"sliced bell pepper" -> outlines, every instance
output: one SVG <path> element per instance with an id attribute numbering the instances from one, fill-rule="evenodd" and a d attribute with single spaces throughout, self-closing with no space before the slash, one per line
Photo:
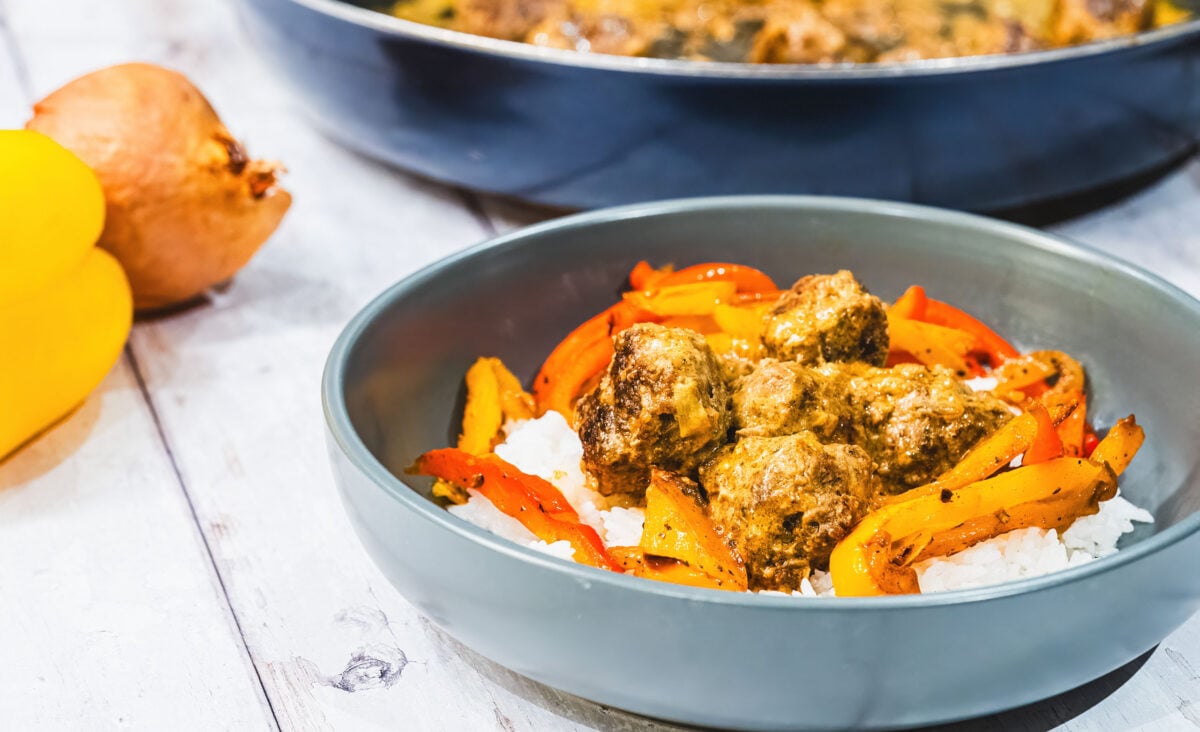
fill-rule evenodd
<path id="1" fill-rule="evenodd" d="M 995 432 L 975 445 L 959 462 L 931 483 L 885 499 L 882 505 L 892 505 L 920 497 L 938 494 L 947 489 L 954 490 L 989 477 L 1008 465 L 1019 455 L 1027 451 L 1034 442 L 1040 428 L 1037 418 L 1027 412 L 1012 418 Z"/>
<path id="2" fill-rule="evenodd" d="M 664 318 L 661 322 L 662 326 L 688 329 L 703 335 L 715 334 L 722 330 L 711 315 L 679 315 Z"/>
<path id="3" fill-rule="evenodd" d="M 1019 392 L 1014 400 L 1019 401 L 1025 397 L 1038 396 L 1046 390 L 1045 381 L 1057 374 L 1057 369 L 1051 364 L 1030 354 L 1010 359 L 994 368 L 991 375 L 997 379 L 999 384 L 992 391 L 1000 397 L 1012 401 L 1013 392 Z"/>
<path id="4" fill-rule="evenodd" d="M 488 361 L 491 366 L 496 378 L 499 391 L 501 410 L 506 420 L 519 420 L 530 419 L 535 416 L 535 407 L 532 395 L 525 391 L 522 387 L 519 380 L 503 363 L 499 358 L 489 358 Z"/>
<path id="5" fill-rule="evenodd" d="M 637 322 L 656 321 L 659 317 L 636 308 L 622 300 L 580 325 L 558 344 L 545 361 L 535 378 L 532 391 L 538 413 L 542 414 L 551 409 L 559 411 L 570 420 L 574 401 L 581 388 L 606 366 L 612 355 L 611 336 Z"/>
<path id="6" fill-rule="evenodd" d="M 735 293 L 734 302 L 740 305 L 747 305 L 755 303 L 768 304 L 773 303 L 783 295 L 784 291 L 780 290 L 771 290 L 769 291 L 741 292 Z"/>
<path id="7" fill-rule="evenodd" d="M 1068 400 L 1073 400 L 1076 406 L 1064 420 L 1057 425 L 1056 429 L 1063 444 L 1064 455 L 1078 457 L 1083 455 L 1083 449 L 1087 427 L 1087 400 L 1085 394 L 1080 393 L 1073 395 L 1046 395 L 1043 400 L 1052 405 Z"/>
<path id="8" fill-rule="evenodd" d="M 1035 401 L 1030 404 L 1026 413 L 1031 415 L 1036 419 L 1038 426 L 1034 440 L 1024 454 L 1021 465 L 1032 465 L 1063 456 L 1064 452 L 1064 445 L 1049 412 L 1044 405 L 1039 402 Z"/>
<path id="9" fill-rule="evenodd" d="M 661 286 L 700 282 L 725 281 L 734 282 L 737 291 L 746 293 L 778 291 L 776 283 L 767 275 L 760 270 L 749 266 L 730 263 L 711 262 L 689 266 L 675 272 L 668 273 L 654 284 Z"/>
<path id="10" fill-rule="evenodd" d="M 907 319 L 888 313 L 888 329 L 890 348 L 909 354 L 918 361 L 928 366 L 940 365 L 950 368 L 964 375 L 970 371 L 965 356 L 976 347 L 977 339 L 972 333 L 953 328 Z"/>
<path id="11" fill-rule="evenodd" d="M 420 456 L 410 472 L 443 479 L 465 488 L 477 490 L 502 512 L 518 520 L 538 538 L 549 543 L 566 540 L 574 547 L 576 561 L 604 569 L 622 571 L 621 567 L 608 553 L 595 529 L 579 522 L 578 514 L 554 486 L 540 477 L 527 474 L 494 455 L 476 456 L 454 448 L 431 450 Z"/>
<path id="12" fill-rule="evenodd" d="M 1099 502 L 1116 494 L 1116 475 L 1108 465 L 1075 458 L 1061 458 L 1023 467 L 954 490 L 946 488 L 935 494 L 924 493 L 910 500 L 884 506 L 870 513 L 833 551 L 829 565 L 837 596 L 875 595 L 917 591 L 916 576 L 910 564 L 923 557 L 955 552 L 1008 531 L 1035 526 L 1054 529 L 1097 510 Z"/>
<path id="13" fill-rule="evenodd" d="M 609 552 L 628 574 L 657 581 L 688 586 L 730 590 L 729 583 L 719 580 L 678 560 L 648 555 L 638 547 L 612 547 Z"/>
<path id="14" fill-rule="evenodd" d="M 1108 464 L 1116 474 L 1120 475 L 1128 466 L 1133 457 L 1140 448 L 1144 441 L 1144 430 L 1136 423 L 1135 416 L 1131 415 L 1118 421 L 1099 442 L 1091 453 L 1089 459 L 1095 462 L 1102 462 Z"/>
<path id="15" fill-rule="evenodd" d="M 473 455 L 481 455 L 491 452 L 496 437 L 500 432 L 503 422 L 503 415 L 500 396 L 500 388 L 495 369 L 487 358 L 479 358 L 468 370 L 465 377 L 466 387 L 466 401 L 463 414 L 462 429 L 457 442 L 458 448 Z"/>
<path id="16" fill-rule="evenodd" d="M 759 340 L 763 331 L 763 315 L 757 308 L 736 306 L 721 304 L 716 307 L 711 315 L 719 329 L 735 338 L 746 340 Z"/>
<path id="17" fill-rule="evenodd" d="M 990 365 L 994 368 L 1009 359 L 1019 357 L 1019 353 L 1013 346 L 983 323 L 961 310 L 940 301 L 928 298 L 921 321 L 969 332 L 977 338 L 976 348 L 988 357 Z"/>
<path id="18" fill-rule="evenodd" d="M 714 578 L 720 588 L 744 591 L 749 586 L 744 563 L 719 531 L 704 509 L 688 491 L 699 489 L 692 481 L 669 472 L 654 469 L 646 493 L 646 503 L 644 527 L 639 546 L 646 554 L 678 560 Z"/>
<path id="19" fill-rule="evenodd" d="M 682 284 L 667 284 L 659 283 L 654 289 L 629 291 L 623 294 L 624 301 L 636 309 L 652 313 L 663 317 L 711 315 L 717 305 L 730 302 L 736 293 L 736 284 L 731 281 L 701 281 Z"/>
<path id="20" fill-rule="evenodd" d="M 924 315 L 928 298 L 922 286 L 915 285 L 909 287 L 893 304 L 888 312 L 896 317 L 913 320 L 921 320 Z"/>
<path id="21" fill-rule="evenodd" d="M 632 269 L 628 277 L 631 290 L 643 290 L 652 288 L 656 283 L 673 272 L 673 268 L 669 264 L 657 270 L 644 260 L 640 260 Z"/>

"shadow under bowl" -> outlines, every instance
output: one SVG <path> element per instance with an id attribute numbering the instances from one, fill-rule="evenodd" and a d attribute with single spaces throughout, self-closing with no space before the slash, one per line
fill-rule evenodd
<path id="1" fill-rule="evenodd" d="M 750 729 L 900 728 L 973 717 L 1041 700 L 1103 675 L 1144 653 L 1187 619 L 1200 605 L 1200 575 L 1193 570 L 1200 543 L 1200 389 L 1200 302 L 1141 270 L 1044 233 L 973 216 L 913 206 L 861 200 L 794 197 L 743 197 L 664 202 L 578 215 L 509 234 L 432 265 L 390 288 L 352 320 L 331 352 L 322 387 L 335 477 L 353 524 L 370 554 L 393 584 L 429 618 L 470 647 L 523 675 L 580 696 L 644 715 L 705 726 Z M 1120 554 L 1052 575 L 975 590 L 903 597 L 808 599 L 728 593 L 656 583 L 565 562 L 507 542 L 453 517 L 430 500 L 428 482 L 402 472 L 421 452 L 454 442 L 463 372 L 478 355 L 496 355 L 527 379 L 565 332 L 614 301 L 639 258 L 655 264 L 730 260 L 759 267 L 783 283 L 807 273 L 849 269 L 886 301 L 918 282 L 936 297 L 962 306 L 1026 348 L 1049 347 L 1069 351 L 1087 366 L 1091 391 L 1088 414 L 1100 428 L 1133 411 L 1146 430 L 1147 442 L 1122 479 L 1122 494 L 1154 514 L 1156 523 L 1128 536 Z"/>

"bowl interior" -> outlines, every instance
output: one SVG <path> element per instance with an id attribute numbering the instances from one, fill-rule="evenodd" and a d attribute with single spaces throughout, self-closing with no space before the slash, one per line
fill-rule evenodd
<path id="1" fill-rule="evenodd" d="M 1078 357 L 1087 369 L 1091 392 L 1089 416 L 1099 430 L 1132 412 L 1146 430 L 1147 442 L 1121 481 L 1125 496 L 1155 514 L 1156 522 L 1126 537 L 1126 545 L 1173 526 L 1200 507 L 1196 446 L 1200 441 L 1200 303 L 1140 271 L 1034 231 L 972 216 L 897 204 L 814 198 L 748 198 L 652 204 L 582 215 L 519 232 L 429 267 L 385 293 L 351 324 L 341 391 L 351 423 L 368 452 L 405 484 L 428 498 L 429 481 L 404 475 L 404 470 L 422 451 L 455 443 L 461 406 L 463 372 L 478 355 L 496 355 L 528 382 L 550 349 L 571 329 L 615 300 L 637 260 L 682 265 L 705 261 L 732 261 L 760 267 L 784 285 L 805 274 L 851 269 L 872 292 L 890 301 L 912 283 L 975 314 L 1023 349 L 1056 348 Z"/>

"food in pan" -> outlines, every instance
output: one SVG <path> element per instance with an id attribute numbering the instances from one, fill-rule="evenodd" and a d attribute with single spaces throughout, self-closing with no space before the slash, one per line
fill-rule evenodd
<path id="1" fill-rule="evenodd" d="M 417 458 L 412 471 L 438 478 L 433 489 L 454 514 L 504 536 L 584 564 L 668 582 L 721 589 L 852 596 L 927 592 L 988 584 L 1063 569 L 1115 551 L 1120 536 L 1151 516 L 1118 496 L 1118 478 L 1142 444 L 1143 432 L 1132 415 L 1111 425 L 1101 440 L 1088 420 L 1085 369 L 1068 354 L 1050 349 L 1022 353 L 976 318 L 913 287 L 889 306 L 873 295 L 849 271 L 803 277 L 785 291 L 753 267 L 722 263 L 655 269 L 643 261 L 630 273 L 630 288 L 617 303 L 582 324 L 549 353 L 528 394 L 498 358 L 480 358 L 466 374 L 467 397 L 458 447 L 432 450 Z"/>
<path id="2" fill-rule="evenodd" d="M 991 0 L 558 0 L 399 0 L 389 10 L 398 17 L 473 34 L 568 50 L 628 56 L 759 63 L 841 63 L 890 62 L 1004 53 L 1063 47 L 1142 31 L 1181 21 L 1188 14 L 1166 0 L 1023 0 L 1014 3 Z"/>

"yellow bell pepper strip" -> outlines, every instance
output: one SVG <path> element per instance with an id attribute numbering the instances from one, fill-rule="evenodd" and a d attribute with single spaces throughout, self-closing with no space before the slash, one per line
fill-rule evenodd
<path id="1" fill-rule="evenodd" d="M 467 396 L 463 419 L 463 428 L 458 441 L 458 448 L 470 453 L 478 455 L 489 453 L 498 441 L 503 423 L 508 420 L 530 419 L 535 415 L 532 397 L 522 389 L 518 380 L 497 357 L 481 357 L 469 368 L 465 378 L 467 390 Z"/>
<path id="2" fill-rule="evenodd" d="M 457 442 L 458 448 L 473 455 L 483 455 L 492 451 L 494 438 L 500 433 L 503 422 L 499 383 L 494 369 L 486 358 L 479 358 L 468 370 L 465 378 L 466 386 L 466 400 L 462 423 L 462 429 Z"/>
<path id="3" fill-rule="evenodd" d="M 478 491 L 504 513 L 516 519 L 540 539 L 549 543 L 562 540 L 568 541 L 575 550 L 575 560 L 595 567 L 621 572 L 622 568 L 608 553 L 595 529 L 580 522 L 576 512 L 552 484 L 536 476 L 526 474 L 494 455 L 475 456 L 453 447 L 430 451 L 420 456 L 410 472 L 439 478 Z"/>
<path id="4" fill-rule="evenodd" d="M 763 314 L 757 308 L 736 306 L 721 304 L 715 307 L 712 316 L 718 328 L 722 331 L 737 339 L 754 341 L 759 339 L 763 331 Z"/>
<path id="5" fill-rule="evenodd" d="M 525 392 L 517 379 L 497 357 L 481 357 L 468 369 L 465 379 L 467 394 L 460 434 L 457 443 L 459 449 L 477 456 L 490 453 L 501 437 L 501 427 L 506 420 L 532 419 L 534 412 L 532 396 Z M 465 490 L 447 481 L 438 479 L 433 485 L 432 494 L 455 503 L 465 503 L 469 496 Z"/>
<path id="6" fill-rule="evenodd" d="M 1134 416 L 1130 415 L 1118 421 L 1092 451 L 1089 458 L 1092 462 L 1102 462 L 1108 464 L 1117 475 L 1122 474 L 1144 442 L 1144 430 L 1137 424 Z"/>
<path id="7" fill-rule="evenodd" d="M 132 299 L 126 275 L 114 258 L 94 246 L 104 222 L 104 195 L 94 174 L 77 157 L 42 134 L 26 131 L 0 131 L 0 261 L 0 402 L 0 460 L 74 410 L 101 381 L 119 357 L 132 323 Z"/>
<path id="8" fill-rule="evenodd" d="M 969 367 L 966 357 L 976 347 L 977 339 L 972 333 L 952 328 L 898 317 L 888 312 L 888 329 L 890 348 L 910 355 L 925 366 L 943 365 L 961 374 L 969 373 Z"/>
<path id="9" fill-rule="evenodd" d="M 521 420 L 530 419 L 535 416 L 535 405 L 532 395 L 524 390 L 519 380 L 503 363 L 499 358 L 488 358 L 489 362 L 495 375 L 499 389 L 500 404 L 505 420 Z"/>
<path id="10" fill-rule="evenodd" d="M 735 282 L 720 280 L 675 284 L 660 284 L 651 290 L 640 290 L 630 291 L 623 294 L 624 301 L 638 310 L 649 312 L 662 317 L 711 315 L 717 305 L 732 301 L 737 290 Z"/>
<path id="11" fill-rule="evenodd" d="M 747 573 L 743 561 L 722 535 L 694 495 L 698 488 L 694 482 L 672 473 L 654 469 L 647 489 L 644 527 L 639 546 L 647 555 L 677 560 L 713 578 L 719 589 L 745 591 L 748 586 Z"/>
<path id="12" fill-rule="evenodd" d="M 948 489 L 879 508 L 871 513 L 833 550 L 829 565 L 837 596 L 874 595 L 916 591 L 916 580 L 911 564 L 919 558 L 955 552 L 1002 533 L 1026 527 L 1059 528 L 1081 516 L 1097 512 L 1099 502 L 1116 494 L 1116 475 L 1108 465 L 1077 458 L 1061 458 L 1023 467 L 954 490 Z"/>
<path id="13" fill-rule="evenodd" d="M 721 329 L 712 316 L 705 315 L 679 315 L 664 318 L 661 322 L 662 326 L 688 329 L 703 335 L 708 335 L 721 332 Z"/>
<path id="14" fill-rule="evenodd" d="M 928 299 L 923 287 L 916 285 L 912 285 L 892 305 L 888 312 L 897 317 L 912 320 L 921 320 L 925 312 L 926 304 Z"/>
<path id="15" fill-rule="evenodd" d="M 611 547 L 608 551 L 627 573 L 638 577 L 675 584 L 713 589 L 731 589 L 728 584 L 677 560 L 649 555 L 636 547 Z"/>
<path id="16" fill-rule="evenodd" d="M 1028 450 L 1037 436 L 1040 426 L 1037 418 L 1027 412 L 1011 419 L 994 433 L 978 443 L 955 465 L 929 484 L 911 489 L 903 493 L 884 499 L 881 505 L 890 505 L 925 496 L 940 494 L 942 490 L 954 490 L 989 477 L 1008 465 L 1018 456 Z"/>
<path id="17" fill-rule="evenodd" d="M 880 501 L 882 505 L 895 504 L 923 496 L 938 494 L 945 489 L 954 490 L 987 478 L 1006 467 L 1019 455 L 1026 453 L 1040 439 L 1050 439 L 1041 435 L 1044 430 L 1056 431 L 1056 425 L 1069 417 L 1072 405 L 1057 406 L 1050 415 L 1050 425 L 1028 411 L 1011 419 L 995 432 L 978 443 L 952 467 L 932 482 Z"/>
<path id="18" fill-rule="evenodd" d="M 991 375 L 997 379 L 997 385 L 992 391 L 1001 398 L 1018 403 L 1031 396 L 1035 397 L 1046 391 L 1046 380 L 1056 375 L 1058 371 L 1056 367 L 1045 360 L 1031 354 L 1007 360 L 992 371 Z"/>

